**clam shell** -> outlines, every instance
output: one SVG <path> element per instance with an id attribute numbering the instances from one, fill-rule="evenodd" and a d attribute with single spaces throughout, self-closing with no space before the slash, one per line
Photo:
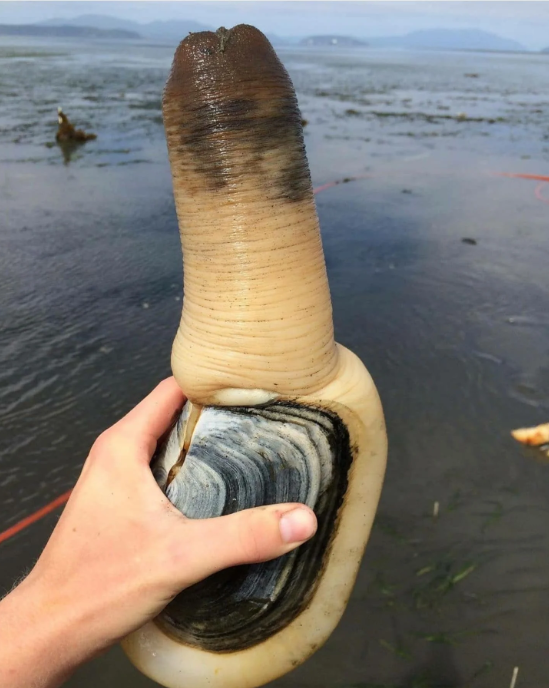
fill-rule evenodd
<path id="1" fill-rule="evenodd" d="M 257 645 L 282 629 L 303 610 L 311 599 L 324 566 L 337 525 L 337 514 L 347 488 L 347 475 L 353 459 L 347 428 L 337 414 L 327 409 L 288 402 L 276 402 L 260 407 L 197 407 L 188 402 L 174 428 L 153 459 L 152 467 L 156 480 L 172 503 L 188 518 L 211 518 L 258 506 L 287 502 L 301 502 L 313 508 L 318 518 L 318 529 L 314 538 L 296 550 L 270 562 L 234 567 L 218 573 L 180 593 L 156 619 L 157 626 L 178 642 L 213 652 L 233 652 Z"/>

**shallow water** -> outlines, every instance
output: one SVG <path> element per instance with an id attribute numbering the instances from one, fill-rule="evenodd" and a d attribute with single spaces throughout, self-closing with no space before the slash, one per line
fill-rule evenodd
<path id="1" fill-rule="evenodd" d="M 317 197 L 334 306 L 337 339 L 362 357 L 377 382 L 386 412 L 390 442 L 389 465 L 378 517 L 345 618 L 323 649 L 299 669 L 271 684 L 280 688 L 509 686 L 514 665 L 519 667 L 519 688 L 546 686 L 546 639 L 549 629 L 549 495 L 548 466 L 510 440 L 510 428 L 549 420 L 549 184 L 499 176 L 500 171 L 549 175 L 549 73 L 547 56 L 364 51 L 323 54 L 298 50 L 280 52 L 296 85 L 306 125 L 306 143 L 315 185 L 351 177 L 364 177 L 323 190 Z M 0 202 L 0 531 L 72 487 L 92 440 L 169 373 L 169 353 L 181 306 L 181 260 L 159 107 L 173 49 L 164 47 L 34 42 L 11 39 L 0 46 Z M 54 513 L 0 546 L 0 591 L 5 591 L 32 565 L 56 521 Z M 80 670 L 68 685 L 89 688 L 98 684 L 120 688 L 153 686 L 116 649 Z M 57 104 L 62 106 L 77 125 L 99 136 L 66 158 L 54 142 Z"/>

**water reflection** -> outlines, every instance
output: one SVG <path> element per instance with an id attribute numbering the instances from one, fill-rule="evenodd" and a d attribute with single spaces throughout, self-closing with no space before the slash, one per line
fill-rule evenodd
<path id="1" fill-rule="evenodd" d="M 71 141 L 58 141 L 57 145 L 61 152 L 63 157 L 63 161 L 66 166 L 69 165 L 74 155 L 81 149 L 84 144 L 83 142 Z"/>

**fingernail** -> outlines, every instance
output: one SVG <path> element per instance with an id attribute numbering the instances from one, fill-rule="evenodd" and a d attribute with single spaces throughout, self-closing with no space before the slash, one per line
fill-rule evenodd
<path id="1" fill-rule="evenodd" d="M 316 519 L 310 510 L 302 507 L 298 507 L 286 513 L 281 517 L 279 524 L 282 540 L 286 543 L 291 543 L 302 542 L 310 538 L 316 531 Z"/>

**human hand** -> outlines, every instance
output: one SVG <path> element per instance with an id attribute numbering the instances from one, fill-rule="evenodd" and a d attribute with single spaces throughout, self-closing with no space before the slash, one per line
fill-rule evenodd
<path id="1" fill-rule="evenodd" d="M 60 684 L 76 667 L 107 648 L 158 614 L 178 592 L 221 569 L 240 564 L 260 562 L 281 556 L 311 537 L 317 528 L 313 511 L 303 505 L 287 504 L 256 508 L 215 519 L 189 520 L 177 511 L 157 486 L 149 467 L 158 439 L 168 430 L 184 403 L 184 396 L 172 377 L 162 383 L 125 417 L 101 435 L 93 446 L 69 501 L 38 562 L 27 578 L 0 603 L 0 684 L 5 688 L 51 688 Z"/>

